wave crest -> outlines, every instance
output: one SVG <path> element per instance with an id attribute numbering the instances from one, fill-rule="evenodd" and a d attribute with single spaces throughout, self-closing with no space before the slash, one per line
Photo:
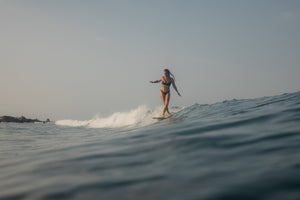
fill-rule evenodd
<path id="1" fill-rule="evenodd" d="M 162 106 L 158 107 L 154 109 L 150 109 L 146 106 L 139 106 L 138 108 L 131 110 L 127 112 L 117 112 L 107 117 L 103 117 L 97 116 L 94 117 L 90 120 L 82 120 L 84 121 L 76 120 L 72 120 L 68 119 L 64 120 L 59 120 L 55 122 L 57 126 L 58 125 L 64 126 L 79 127 L 83 126 L 91 128 L 114 128 L 130 126 L 134 126 L 138 125 L 143 126 L 148 125 L 154 122 L 155 121 L 151 118 L 154 116 L 161 116 Z"/>

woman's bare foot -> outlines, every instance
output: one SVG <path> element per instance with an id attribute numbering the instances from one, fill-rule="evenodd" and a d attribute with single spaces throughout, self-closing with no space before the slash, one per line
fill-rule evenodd
<path id="1" fill-rule="evenodd" d="M 166 116 L 163 114 L 160 116 L 163 118 Z"/>

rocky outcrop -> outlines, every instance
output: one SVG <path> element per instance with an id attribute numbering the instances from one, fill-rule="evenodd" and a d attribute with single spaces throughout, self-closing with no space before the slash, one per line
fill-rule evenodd
<path id="1" fill-rule="evenodd" d="M 50 120 L 48 119 L 45 121 L 41 121 L 37 119 L 30 119 L 26 118 L 23 116 L 19 117 L 5 116 L 1 116 L 0 118 L 0 122 L 9 122 L 22 123 L 26 123 L 41 122 L 45 123 L 46 122 L 50 122 Z"/>

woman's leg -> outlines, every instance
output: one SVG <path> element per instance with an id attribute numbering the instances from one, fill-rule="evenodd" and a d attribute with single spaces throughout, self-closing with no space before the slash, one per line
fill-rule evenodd
<path id="1" fill-rule="evenodd" d="M 164 109 L 163 110 L 162 117 L 166 116 L 165 115 L 165 110 L 166 112 L 165 107 L 165 98 L 166 94 L 165 96 L 160 90 L 160 96 L 164 104 Z"/>
<path id="2" fill-rule="evenodd" d="M 170 91 L 169 93 L 165 95 L 165 103 L 164 101 L 165 107 L 165 111 L 167 111 L 168 115 L 172 115 L 171 114 L 168 109 L 169 102 L 170 98 Z"/>

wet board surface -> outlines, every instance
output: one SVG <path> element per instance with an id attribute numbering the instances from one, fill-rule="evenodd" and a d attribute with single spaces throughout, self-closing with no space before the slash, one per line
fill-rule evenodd
<path id="1" fill-rule="evenodd" d="M 172 116 L 167 116 L 165 117 L 152 117 L 152 119 L 161 120 L 163 120 L 171 117 Z"/>

